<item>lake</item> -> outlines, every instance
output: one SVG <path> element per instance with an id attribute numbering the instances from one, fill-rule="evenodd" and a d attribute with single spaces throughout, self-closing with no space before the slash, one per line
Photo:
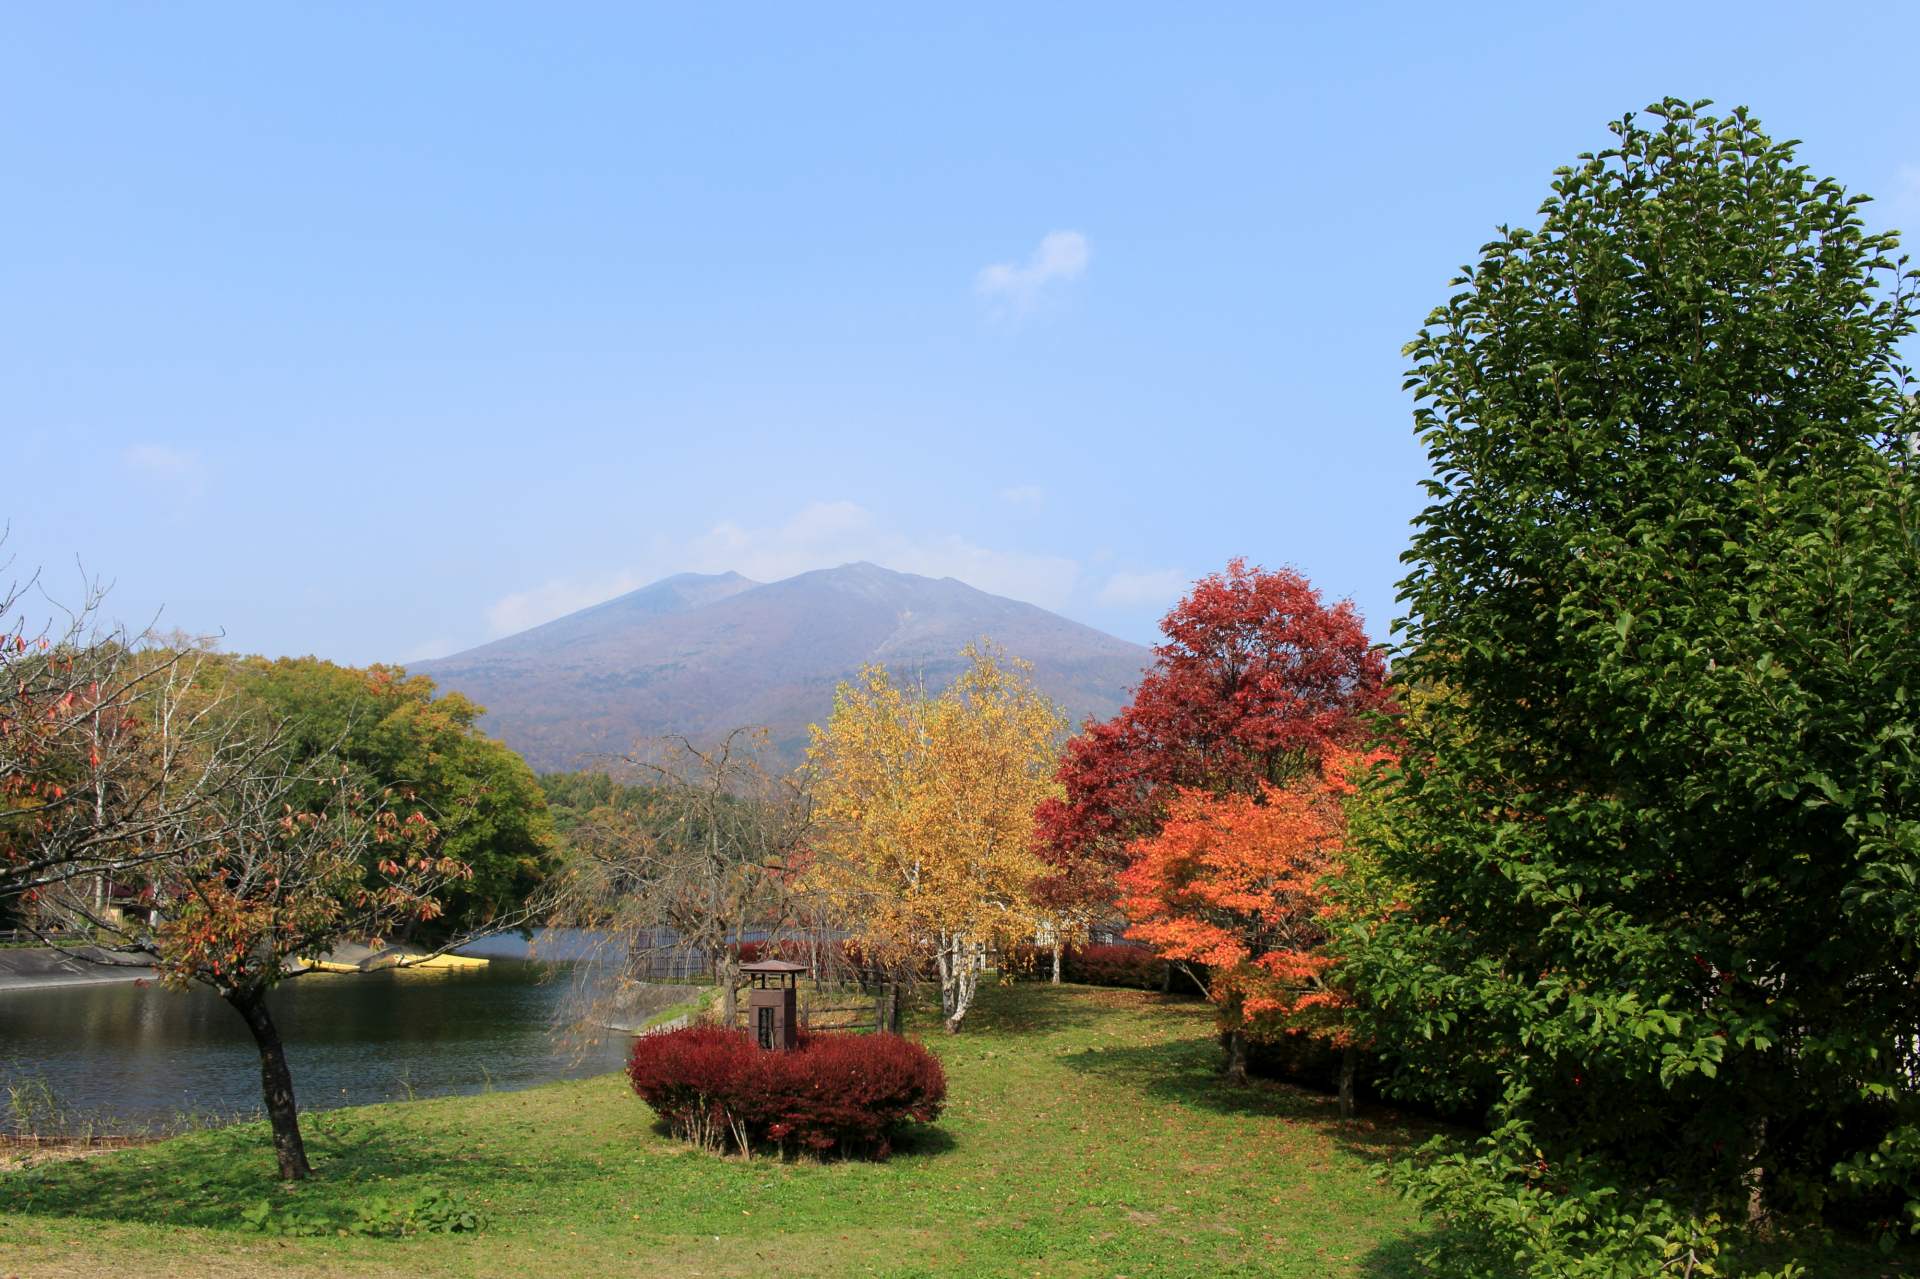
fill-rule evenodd
<path id="1" fill-rule="evenodd" d="M 579 1058 L 555 1042 L 553 1016 L 572 987 L 563 967 L 557 979 L 552 966 L 503 957 L 478 970 L 303 976 L 271 994 L 268 1003 L 285 1040 L 300 1107 L 318 1109 L 419 1097 L 513 1089 L 618 1070 L 629 1039 L 617 1033 Z M 116 983 L 0 993 L 0 1086 L 44 1082 L 68 1114 L 114 1127 L 166 1124 L 183 1114 L 231 1116 L 260 1109 L 259 1057 L 238 1014 L 202 988 L 179 993 L 149 984 Z M 0 1129 L 10 1124 L 0 1108 Z"/>

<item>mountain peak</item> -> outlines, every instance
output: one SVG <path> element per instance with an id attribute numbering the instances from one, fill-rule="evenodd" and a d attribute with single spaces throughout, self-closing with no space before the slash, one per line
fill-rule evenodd
<path id="1" fill-rule="evenodd" d="M 832 568 L 816 570 L 795 576 L 836 579 L 907 581 L 930 580 L 919 575 L 893 569 L 868 561 L 861 560 L 842 564 Z"/>
<path id="2" fill-rule="evenodd" d="M 1074 718 L 1111 715 L 1123 703 L 1151 656 L 1149 650 L 1027 604 L 983 592 L 954 578 L 936 579 L 859 561 L 759 585 L 736 573 L 680 574 L 479 648 L 415 666 L 448 690 L 460 690 L 488 709 L 484 725 L 542 769 L 586 767 L 650 738 L 674 732 L 705 741 L 740 726 L 765 726 L 779 751 L 795 759 L 805 748 L 808 726 L 830 714 L 835 686 L 874 661 L 937 689 L 961 671 L 963 646 L 986 636 L 1033 664 L 1035 681 Z"/>
<path id="3" fill-rule="evenodd" d="M 884 567 L 868 561 L 856 561 L 829 568 L 804 572 L 771 585 L 799 590 L 821 586 L 864 593 L 889 592 L 909 592 L 934 583 L 935 579 Z"/>
<path id="4" fill-rule="evenodd" d="M 609 615 L 628 616 L 659 616 L 701 607 L 756 587 L 761 584 L 729 570 L 719 574 L 679 573 L 560 618 L 522 634 L 564 634 L 578 631 L 581 620 Z"/>
<path id="5" fill-rule="evenodd" d="M 799 578 L 813 577 L 837 580 L 885 583 L 902 588 L 939 586 L 959 589 L 968 593 L 998 599 L 1004 599 L 951 575 L 937 577 L 891 568 L 866 561 L 857 561 L 835 567 L 798 575 Z"/>
<path id="6" fill-rule="evenodd" d="M 710 582 L 745 582 L 752 586 L 758 584 L 734 571 L 729 570 L 711 574 L 688 571 L 673 574 L 650 585 L 659 586 L 670 584 Z M 651 589 L 651 587 L 643 587 L 639 590 Z"/>

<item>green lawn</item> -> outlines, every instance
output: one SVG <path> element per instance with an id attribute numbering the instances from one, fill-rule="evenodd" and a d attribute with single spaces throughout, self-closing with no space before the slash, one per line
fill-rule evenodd
<path id="1" fill-rule="evenodd" d="M 1340 1126 L 1328 1099 L 1275 1085 L 1232 1091 L 1218 1082 L 1207 1007 L 1139 992 L 1032 984 L 988 991 L 959 1038 L 929 1037 L 950 1072 L 949 1112 L 917 1145 L 884 1164 L 748 1162 L 693 1153 L 656 1132 L 651 1114 L 617 1076 L 505 1094 L 373 1106 L 307 1117 L 317 1179 L 288 1192 L 276 1186 L 264 1131 L 258 1124 L 187 1136 L 160 1145 L 0 1176 L 0 1276 L 284 1275 L 433 1277 L 727 1275 L 1412 1276 L 1422 1232 L 1408 1210 L 1376 1183 L 1377 1161 L 1419 1133 L 1386 1115 Z M 338 1221 L 375 1196 L 401 1197 L 429 1187 L 459 1191 L 492 1214 L 485 1234 L 398 1239 L 268 1237 L 243 1229 L 239 1213 L 265 1196 Z"/>

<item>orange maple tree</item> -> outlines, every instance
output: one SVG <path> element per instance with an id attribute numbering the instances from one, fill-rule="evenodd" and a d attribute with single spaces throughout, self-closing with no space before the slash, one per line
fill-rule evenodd
<path id="1" fill-rule="evenodd" d="M 1131 864 L 1119 874 L 1120 906 L 1132 923 L 1127 933 L 1170 960 L 1203 966 L 1209 996 L 1219 1008 L 1228 1040 L 1230 1078 L 1245 1079 L 1248 1037 L 1273 1032 L 1317 1036 L 1344 1050 L 1352 1043 L 1340 1013 L 1348 998 L 1327 976 L 1331 962 L 1323 950 L 1333 909 L 1323 886 L 1340 868 L 1346 824 L 1344 801 L 1353 771 L 1376 758 L 1336 749 L 1328 753 L 1318 774 L 1305 774 L 1281 785 L 1262 783 L 1254 793 L 1176 789 L 1159 830 L 1131 844 Z"/>

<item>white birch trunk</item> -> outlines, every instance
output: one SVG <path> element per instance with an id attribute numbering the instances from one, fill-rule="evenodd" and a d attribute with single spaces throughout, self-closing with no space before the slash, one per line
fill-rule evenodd
<path id="1" fill-rule="evenodd" d="M 947 1015 L 945 1027 L 948 1034 L 957 1033 L 974 999 L 982 966 L 982 957 L 977 948 L 963 934 L 951 937 L 952 956 L 948 970 L 952 975 L 952 995 L 949 1001 L 943 991 L 943 1008 Z"/>
<path id="2" fill-rule="evenodd" d="M 958 975 L 956 970 L 957 966 L 953 961 L 952 942 L 946 935 L 941 935 L 936 944 L 936 960 L 940 982 L 942 1011 L 944 1016 L 950 1019 L 953 1014 Z"/>

